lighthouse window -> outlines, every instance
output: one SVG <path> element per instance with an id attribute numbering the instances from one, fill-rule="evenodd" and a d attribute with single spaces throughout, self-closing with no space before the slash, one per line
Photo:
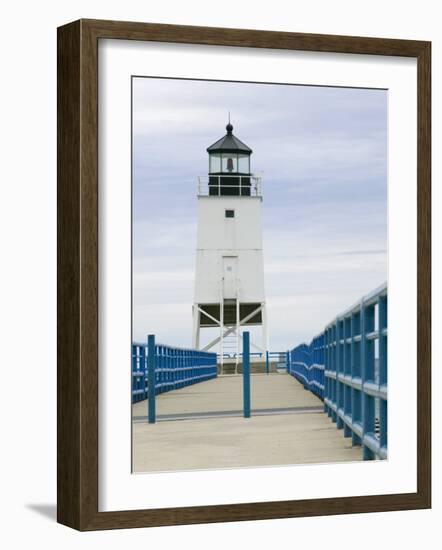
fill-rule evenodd
<path id="1" fill-rule="evenodd" d="M 225 210 L 225 217 L 228 218 L 234 218 L 235 216 L 235 211 L 233 210 Z"/>

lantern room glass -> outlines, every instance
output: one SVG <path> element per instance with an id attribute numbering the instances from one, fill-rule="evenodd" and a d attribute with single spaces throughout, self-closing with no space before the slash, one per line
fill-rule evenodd
<path id="1" fill-rule="evenodd" d="M 240 173 L 244 173 L 249 174 L 250 172 L 250 155 L 238 154 L 238 172 Z"/>
<path id="2" fill-rule="evenodd" d="M 221 171 L 228 174 L 233 173 L 237 173 L 238 171 L 238 163 L 237 154 L 231 154 L 227 153 L 222 155 L 222 169 Z"/>
<path id="3" fill-rule="evenodd" d="M 238 173 L 245 174 L 250 174 L 250 156 L 245 154 L 227 153 L 217 154 L 209 154 L 209 173 L 217 173 L 234 174 Z"/>
<path id="4" fill-rule="evenodd" d="M 209 155 L 209 172 L 212 173 L 217 173 L 221 172 L 221 155 L 219 154 L 213 154 Z"/>

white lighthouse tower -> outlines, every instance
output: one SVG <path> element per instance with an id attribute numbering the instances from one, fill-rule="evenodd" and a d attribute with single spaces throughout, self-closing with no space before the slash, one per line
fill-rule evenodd
<path id="1" fill-rule="evenodd" d="M 261 177 L 251 173 L 250 166 L 251 149 L 233 134 L 233 126 L 228 122 L 226 135 L 206 149 L 209 154 L 209 177 L 198 177 L 198 221 L 195 289 L 193 311 L 193 346 L 200 350 L 200 328 L 219 328 L 219 335 L 201 349 L 208 350 L 218 345 L 221 365 L 224 361 L 224 354 L 235 355 L 237 366 L 240 349 L 241 327 L 262 326 L 262 341 L 260 346 L 253 342 L 254 348 L 264 352 L 268 350 L 264 283 L 262 237 L 262 208 Z"/>

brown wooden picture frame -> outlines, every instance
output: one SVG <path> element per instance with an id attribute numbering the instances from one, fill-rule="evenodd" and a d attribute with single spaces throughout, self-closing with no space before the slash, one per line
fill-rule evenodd
<path id="1" fill-rule="evenodd" d="M 58 411 L 57 506 L 59 522 L 80 530 L 91 530 L 294 517 L 429 508 L 431 504 L 431 261 L 430 253 L 431 201 L 431 42 L 294 33 L 95 20 L 79 20 L 58 29 L 58 337 Z M 107 512 L 98 512 L 98 143 L 98 43 L 99 39 L 116 39 L 342 53 L 413 57 L 417 59 L 418 83 L 417 204 L 418 224 L 417 247 L 418 270 L 417 381 L 417 492 L 413 493 L 253 503 Z"/>

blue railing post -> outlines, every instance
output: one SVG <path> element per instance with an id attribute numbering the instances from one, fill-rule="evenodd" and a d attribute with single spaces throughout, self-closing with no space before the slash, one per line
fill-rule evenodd
<path id="1" fill-rule="evenodd" d="M 327 327 L 324 332 L 324 393 L 323 397 L 324 401 L 324 412 L 330 416 L 330 409 L 328 404 L 329 396 L 329 379 L 328 375 L 329 363 L 328 357 L 329 351 L 328 342 L 329 332 Z"/>
<path id="2" fill-rule="evenodd" d="M 360 345 L 361 332 L 360 334 L 361 322 L 361 315 L 359 310 L 351 312 L 351 378 L 352 382 L 361 382 L 361 373 L 360 368 L 361 362 Z M 357 387 L 353 386 L 351 392 L 351 416 L 353 425 L 357 424 L 362 426 L 361 405 L 361 390 L 359 384 Z M 352 444 L 353 446 L 361 444 L 361 439 L 354 429 L 352 431 Z M 359 336 L 359 341 L 356 340 Z"/>
<path id="3" fill-rule="evenodd" d="M 379 298 L 379 308 L 378 312 L 379 318 L 378 324 L 379 336 L 379 383 L 380 389 L 386 390 L 388 381 L 387 372 L 387 296 Z M 388 420 L 387 413 L 388 408 L 386 399 L 380 399 L 380 442 L 381 450 L 386 452 L 387 446 L 387 424 Z"/>
<path id="4" fill-rule="evenodd" d="M 148 335 L 148 423 L 155 423 L 156 419 L 155 396 L 155 365 L 156 361 L 155 352 L 155 335 Z"/>
<path id="5" fill-rule="evenodd" d="M 374 328 L 372 321 L 372 306 L 366 305 L 363 299 L 361 307 L 361 375 L 362 389 L 361 393 L 362 403 L 362 434 L 363 460 L 373 460 L 375 456 L 371 449 L 367 445 L 364 441 L 365 434 L 374 435 L 375 416 L 374 403 L 373 397 L 365 392 L 364 386 L 365 382 L 372 382 L 373 361 L 371 350 L 372 343 L 368 341 L 367 336 Z"/>
<path id="6" fill-rule="evenodd" d="M 139 367 L 142 371 L 142 385 L 143 393 L 140 394 L 140 398 L 143 399 L 147 397 L 146 391 L 147 381 L 147 376 L 146 361 L 145 350 L 144 345 L 140 347 Z"/>
<path id="7" fill-rule="evenodd" d="M 351 335 L 351 314 L 350 317 L 345 317 L 343 323 L 343 336 L 344 340 L 343 349 L 343 368 L 345 381 L 344 388 L 344 401 L 343 405 L 344 413 L 344 437 L 351 437 L 352 433 L 351 426 L 347 423 L 351 416 L 351 387 L 347 383 L 351 375 L 350 346 L 349 339 Z"/>
<path id="8" fill-rule="evenodd" d="M 270 352 L 266 351 L 266 374 L 269 374 L 269 353 Z"/>
<path id="9" fill-rule="evenodd" d="M 243 334 L 243 397 L 244 417 L 249 419 L 250 415 L 250 343 L 249 332 L 245 331 Z"/>
<path id="10" fill-rule="evenodd" d="M 335 421 L 338 429 L 343 429 L 343 421 L 340 415 L 340 411 L 342 403 L 342 397 L 343 386 L 340 380 L 341 370 L 341 321 L 337 317 L 335 328 L 336 332 L 335 349 L 336 379 L 335 377 L 336 385 L 336 393 L 335 397 L 336 413 L 336 417 Z"/>
<path id="11" fill-rule="evenodd" d="M 332 378 L 331 382 L 332 388 L 331 396 L 332 406 L 331 417 L 333 422 L 336 422 L 337 416 L 337 374 L 336 355 L 337 341 L 336 326 L 336 322 L 334 322 L 331 327 L 332 340 L 331 361 Z"/>

